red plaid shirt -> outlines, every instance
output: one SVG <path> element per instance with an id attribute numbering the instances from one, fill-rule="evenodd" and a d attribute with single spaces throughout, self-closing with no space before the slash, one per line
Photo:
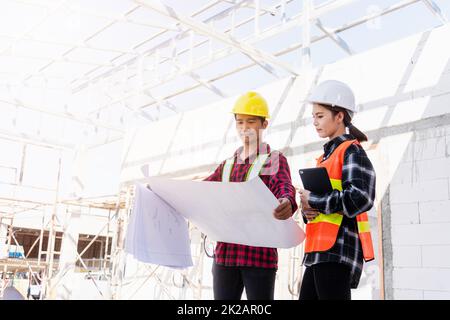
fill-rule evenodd
<path id="1" fill-rule="evenodd" d="M 217 242 L 215 250 L 215 262 L 220 265 L 271 268 L 277 268 L 278 258 L 277 248 L 255 247 L 231 243 Z M 285 157 L 281 152 L 277 151 L 271 152 L 269 144 L 264 144 L 261 153 L 271 153 L 260 173 L 260 177 L 277 199 L 286 198 L 290 201 L 294 213 L 297 209 L 295 197 L 295 189 L 291 182 L 291 178 L 289 166 Z M 249 160 L 249 157 L 243 161 L 238 158 L 242 150 L 241 146 L 234 154 L 234 164 L 231 173 L 231 182 L 241 182 L 245 181 L 245 177 L 254 159 Z M 216 169 L 205 181 L 222 181 L 222 173 L 225 162 L 224 160 Z"/>

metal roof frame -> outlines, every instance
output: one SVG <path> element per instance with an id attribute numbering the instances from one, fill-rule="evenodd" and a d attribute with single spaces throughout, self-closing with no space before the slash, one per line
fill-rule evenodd
<path id="1" fill-rule="evenodd" d="M 41 61 L 42 65 L 36 72 L 32 71 L 21 76 L 16 86 L 32 86 L 29 82 L 33 77 L 52 78 L 45 73 L 52 65 L 59 62 L 85 65 L 91 68 L 80 77 L 73 78 L 62 86 L 73 94 L 82 93 L 92 85 L 105 81 L 118 72 L 125 70 L 124 82 L 133 81 L 140 77 L 137 86 L 125 91 L 105 104 L 96 106 L 84 116 L 76 115 L 63 108 L 60 112 L 50 110 L 44 105 L 40 106 L 23 103 L 19 100 L 12 101 L 0 99 L 4 103 L 84 124 L 89 127 L 101 128 L 114 133 L 111 139 L 116 140 L 125 132 L 126 124 L 109 123 L 97 120 L 99 113 L 110 112 L 118 105 L 122 105 L 121 113 L 132 113 L 150 121 L 155 121 L 154 117 L 143 113 L 142 109 L 152 106 L 165 106 L 177 113 L 177 107 L 169 99 L 204 86 L 219 98 L 227 98 L 227 93 L 213 82 L 257 65 L 276 78 L 280 77 L 280 72 L 290 75 L 298 75 L 302 69 L 311 67 L 310 46 L 319 41 L 329 38 L 340 48 L 348 54 L 354 54 L 350 44 L 340 36 L 342 32 L 376 18 L 402 9 L 420 2 L 443 24 L 449 21 L 434 0 L 401 0 L 389 7 L 334 28 L 328 28 L 322 17 L 327 14 L 351 5 L 358 0 L 331 0 L 315 6 L 313 0 L 305 0 L 300 11 L 287 18 L 287 6 L 296 0 L 281 0 L 270 6 L 261 4 L 261 0 L 211 0 L 189 15 L 182 13 L 160 1 L 138 0 L 122 14 L 107 14 L 84 8 L 67 7 L 67 1 L 62 1 L 50 6 L 25 0 L 14 0 L 14 2 L 43 8 L 47 10 L 45 15 L 19 35 L 0 34 L 0 36 L 13 41 L 0 51 L 0 57 L 13 53 L 14 43 L 21 41 L 30 41 L 51 45 L 61 45 L 69 47 L 60 56 L 49 59 L 30 54 L 17 54 L 18 58 Z M 77 43 L 68 41 L 39 39 L 31 33 L 44 23 L 62 7 L 68 12 L 103 19 L 109 21 Z M 107 48 L 94 44 L 91 40 L 115 24 L 120 22 L 160 29 L 128 50 L 113 48 Z M 251 59 L 252 63 L 230 66 L 230 71 L 208 78 L 203 77 L 197 71 L 223 59 L 236 52 L 240 52 Z M 258 49 L 256 45 L 261 41 L 274 37 L 295 27 L 303 28 L 297 41 L 293 40 L 289 47 L 271 53 Z M 67 56 L 77 49 L 90 49 L 115 55 L 112 59 L 100 63 L 81 60 Z M 181 76 L 187 76 L 195 81 L 195 85 L 175 88 L 170 93 L 160 96 L 154 94 L 153 90 Z M 30 135 L 24 136 L 15 132 L 1 132 L 10 139 L 28 140 L 60 147 L 66 147 L 70 144 Z M 139 10 L 148 10 L 167 17 L 167 23 L 137 20 L 131 16 Z M 285 63 L 278 57 L 298 49 L 303 50 L 298 59 L 302 64 L 300 69 Z M 195 50 L 211 43 L 217 41 L 225 45 L 225 48 L 214 50 L 210 47 L 208 54 L 197 59 Z M 142 94 L 148 96 L 150 100 L 144 104 L 130 107 L 125 101 Z M 253 24 L 253 31 L 251 35 L 239 39 L 234 36 L 238 29 L 249 24 Z M 261 29 L 261 19 L 268 15 L 279 18 L 278 22 L 265 29 Z M 244 8 L 255 12 L 251 15 L 237 21 L 237 13 Z M 213 26 L 220 21 L 228 21 L 230 25 L 221 32 Z M 162 74 L 159 67 L 167 64 L 172 65 L 172 72 Z M 177 57 L 185 54 L 189 55 L 188 64 L 178 63 Z M 152 68 L 146 70 L 142 63 L 144 58 L 153 60 Z M 150 82 L 142 76 L 143 69 L 154 74 Z M 317 27 L 324 35 L 315 36 L 311 34 L 311 26 Z M 188 47 L 178 49 L 178 43 L 187 39 L 189 43 Z M 168 48 L 172 51 L 168 57 L 162 57 L 161 51 Z M 102 139 L 92 142 L 96 145 L 111 141 Z M 194 35 L 202 35 L 207 37 L 195 42 Z M 213 10 L 219 6 L 220 10 L 208 15 Z"/>

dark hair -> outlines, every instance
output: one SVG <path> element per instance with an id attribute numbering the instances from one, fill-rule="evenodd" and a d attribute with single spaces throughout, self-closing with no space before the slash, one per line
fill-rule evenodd
<path id="1" fill-rule="evenodd" d="M 257 119 L 258 117 L 261 121 L 261 123 L 265 123 L 263 122 L 267 119 L 266 118 L 261 116 L 257 116 Z M 236 114 L 234 114 L 235 120 L 236 118 Z"/>
<path id="2" fill-rule="evenodd" d="M 349 114 L 346 109 L 339 107 L 335 107 L 327 105 L 320 105 L 330 110 L 333 114 L 333 116 L 336 116 L 339 112 L 343 112 L 344 116 L 344 125 L 349 128 L 349 130 L 350 134 L 354 136 L 359 142 L 368 141 L 368 137 L 361 131 L 351 123 L 351 118 Z"/>

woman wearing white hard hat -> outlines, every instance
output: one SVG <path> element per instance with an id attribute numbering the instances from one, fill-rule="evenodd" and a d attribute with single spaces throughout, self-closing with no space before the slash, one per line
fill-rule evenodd
<path id="1" fill-rule="evenodd" d="M 375 171 L 360 142 L 367 141 L 367 136 L 352 124 L 353 116 L 356 112 L 355 97 L 349 86 L 339 81 L 331 80 L 320 83 L 314 90 L 308 100 L 313 104 L 313 112 L 314 126 L 319 136 L 330 140 L 324 145 L 324 154 L 317 159 L 317 167 L 325 167 L 334 191 L 323 194 L 317 194 L 301 188 L 300 193 L 303 216 L 306 224 L 305 255 L 303 261 L 305 268 L 299 299 L 302 300 L 351 299 L 351 289 L 358 286 L 364 263 L 374 259 L 374 254 L 367 213 L 373 206 L 375 195 Z"/>

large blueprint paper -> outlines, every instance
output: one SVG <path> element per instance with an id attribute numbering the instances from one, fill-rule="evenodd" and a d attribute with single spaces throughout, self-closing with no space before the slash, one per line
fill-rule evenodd
<path id="1" fill-rule="evenodd" d="M 280 248 L 290 248 L 296 246 L 302 242 L 305 236 L 303 231 L 292 218 L 285 220 L 276 220 L 273 215 L 273 210 L 278 206 L 279 202 L 262 181 L 259 177 L 246 182 L 237 183 L 229 182 L 207 182 L 174 180 L 157 177 L 148 177 L 148 184 L 150 189 L 165 201 L 180 214 L 194 224 L 212 240 L 254 246 Z"/>
<path id="2" fill-rule="evenodd" d="M 147 263 L 151 263 L 176 268 L 185 268 L 193 265 L 190 248 L 190 243 L 187 223 L 183 217 L 151 191 L 143 186 L 136 185 L 135 197 L 134 204 L 128 225 L 125 243 L 125 251 L 131 254 L 138 260 Z"/>

